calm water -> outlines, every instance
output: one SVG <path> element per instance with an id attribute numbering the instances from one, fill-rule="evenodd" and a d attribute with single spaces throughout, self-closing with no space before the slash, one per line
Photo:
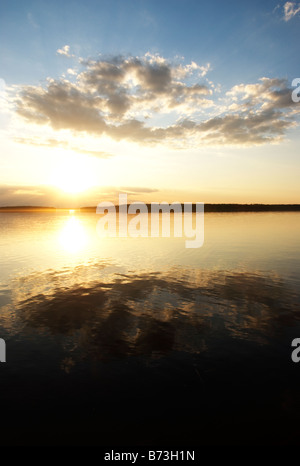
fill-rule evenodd
<path id="1" fill-rule="evenodd" d="M 86 444 L 176 445 L 280 443 L 298 443 L 300 436 L 300 365 L 291 361 L 291 341 L 300 337 L 300 249 L 299 245 L 300 213 L 209 213 L 205 215 L 205 240 L 202 249 L 185 249 L 183 238 L 103 238 L 96 234 L 97 215 L 92 214 L 0 213 L 0 335 L 7 343 L 7 364 L 0 364 L 2 417 L 6 429 L 1 434 L 3 443 Z"/>

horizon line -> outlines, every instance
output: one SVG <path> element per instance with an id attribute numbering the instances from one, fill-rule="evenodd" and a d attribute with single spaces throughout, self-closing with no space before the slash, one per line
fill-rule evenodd
<path id="1" fill-rule="evenodd" d="M 248 204 L 232 203 L 204 203 L 204 212 L 228 212 L 273 211 L 300 211 L 300 204 L 275 204 L 253 203 Z M 90 212 L 94 211 L 96 213 L 97 206 L 66 207 L 43 206 L 25 205 L 22 206 L 18 205 L 13 206 L 0 206 L 0 212 L 18 212 L 49 211 L 54 212 L 61 211 Z M 138 204 L 145 205 L 151 209 L 151 203 L 138 202 L 134 204 L 138 207 Z M 187 203 L 192 205 L 194 211 L 197 203 Z M 118 211 L 120 205 L 115 205 L 115 207 Z M 132 204 L 127 203 L 127 208 Z M 186 203 L 180 203 L 182 207 Z M 157 202 L 154 204 L 162 204 Z"/>

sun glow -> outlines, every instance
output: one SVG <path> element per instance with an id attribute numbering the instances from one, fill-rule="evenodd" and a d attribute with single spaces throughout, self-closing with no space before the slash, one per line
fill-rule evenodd
<path id="1" fill-rule="evenodd" d="M 67 193 L 73 194 L 82 192 L 97 185 L 97 179 L 93 162 L 90 157 L 69 155 L 63 154 L 59 163 L 52 172 L 51 183 Z"/>
<path id="2" fill-rule="evenodd" d="M 63 227 L 59 234 L 59 242 L 61 246 L 64 251 L 71 254 L 75 254 L 80 252 L 85 249 L 88 243 L 88 235 L 82 223 L 79 219 L 72 215 L 66 222 Z"/>

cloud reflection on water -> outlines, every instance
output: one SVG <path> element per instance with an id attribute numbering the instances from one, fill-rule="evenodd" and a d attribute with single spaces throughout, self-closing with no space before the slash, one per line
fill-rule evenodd
<path id="1" fill-rule="evenodd" d="M 266 345 L 286 327 L 293 326 L 300 317 L 299 304 L 299 296 L 292 292 L 281 278 L 276 274 L 265 276 L 260 272 L 253 273 L 237 271 L 229 273 L 222 270 L 187 270 L 179 268 L 170 269 L 167 273 L 111 274 L 102 280 L 82 281 L 86 267 L 82 267 L 77 270 L 76 280 L 72 280 L 71 270 L 66 270 L 62 273 L 49 271 L 39 277 L 35 274 L 24 277 L 15 283 L 14 303 L 17 321 L 29 331 L 36 331 L 45 338 L 47 334 L 69 337 L 77 349 L 77 358 L 81 359 L 86 357 L 102 361 L 133 356 L 152 357 L 156 358 L 174 351 L 179 351 L 197 354 L 214 350 L 214 343 L 235 340 L 242 340 Z M 105 269 L 107 264 L 99 264 L 99 268 Z M 71 366 L 75 364 L 73 354 Z M 66 350 L 66 359 L 70 356 Z"/>

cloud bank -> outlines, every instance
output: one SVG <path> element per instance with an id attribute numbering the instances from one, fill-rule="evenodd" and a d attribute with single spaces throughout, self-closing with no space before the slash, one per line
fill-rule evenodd
<path id="1" fill-rule="evenodd" d="M 175 147 L 197 147 L 205 145 L 251 145 L 278 142 L 283 138 L 287 130 L 296 125 L 296 114 L 300 111 L 291 98 L 291 91 L 285 79 L 263 77 L 257 83 L 236 85 L 224 95 L 217 93 L 217 87 L 205 77 L 210 70 L 210 64 L 200 65 L 194 62 L 186 65 L 171 62 L 158 55 L 148 54 L 142 57 L 118 56 L 93 60 L 80 60 L 82 70 L 72 75 L 72 79 L 49 79 L 46 86 L 25 86 L 20 89 L 15 101 L 17 112 L 27 122 L 50 127 L 53 131 L 69 130 L 78 135 L 83 133 L 96 137 L 107 136 L 116 141 L 125 140 L 143 144 L 164 144 Z M 64 46 L 58 53 L 69 56 L 69 46 Z"/>

